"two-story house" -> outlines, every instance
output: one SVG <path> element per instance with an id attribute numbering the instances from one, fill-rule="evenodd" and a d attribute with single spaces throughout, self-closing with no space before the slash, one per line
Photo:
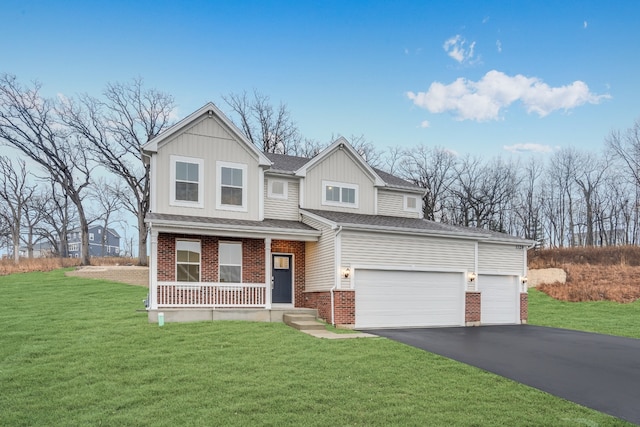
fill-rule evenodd
<path id="1" fill-rule="evenodd" d="M 316 309 L 320 317 L 334 324 L 358 327 L 443 326 L 489 324 L 517 324 L 527 320 L 526 249 L 531 242 L 503 234 L 427 221 L 422 218 L 422 198 L 424 190 L 402 179 L 369 166 L 343 137 L 311 159 L 260 152 L 214 104 L 209 103 L 145 144 L 143 150 L 151 171 L 151 204 L 146 219 L 151 229 L 149 319 L 155 321 L 160 310 L 167 321 L 219 319 L 222 315 L 269 320 L 276 309 Z"/>
<path id="2" fill-rule="evenodd" d="M 105 230 L 101 225 L 90 225 L 88 230 L 89 250 L 90 257 L 109 257 L 120 256 L 120 236 L 117 231 L 109 227 Z M 68 253 L 68 257 L 79 258 L 81 255 L 81 248 L 82 242 L 80 229 L 76 228 L 67 233 Z"/>

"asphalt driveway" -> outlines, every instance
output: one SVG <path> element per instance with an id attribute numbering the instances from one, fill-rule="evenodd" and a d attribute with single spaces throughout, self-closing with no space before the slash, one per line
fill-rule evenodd
<path id="1" fill-rule="evenodd" d="M 568 330 L 526 325 L 492 326 L 460 328 L 400 329 L 379 329 L 366 331 L 480 368 L 594 409 L 640 425 L 640 340 Z"/>

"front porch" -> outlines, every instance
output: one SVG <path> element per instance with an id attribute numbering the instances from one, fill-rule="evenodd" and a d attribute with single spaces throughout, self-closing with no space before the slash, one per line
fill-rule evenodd
<path id="1" fill-rule="evenodd" d="M 317 310 L 306 308 L 274 308 L 270 309 L 258 308 L 185 308 L 177 308 L 150 309 L 148 311 L 148 318 L 150 323 L 158 323 L 158 313 L 164 313 L 165 322 L 183 322 L 206 321 L 231 320 L 266 322 L 283 322 L 283 318 L 285 314 L 309 314 L 317 318 L 318 315 Z"/>

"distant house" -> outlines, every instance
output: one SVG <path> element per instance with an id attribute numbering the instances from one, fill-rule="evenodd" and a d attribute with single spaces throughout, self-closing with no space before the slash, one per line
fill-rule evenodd
<path id="1" fill-rule="evenodd" d="M 106 239 L 103 246 L 103 233 L 105 233 L 104 227 L 97 225 L 89 226 L 89 233 L 88 237 L 89 243 L 89 254 L 91 257 L 114 256 L 120 256 L 120 236 L 113 228 L 107 228 L 106 233 Z M 81 253 L 81 233 L 79 228 L 69 231 L 68 236 L 68 253 L 69 257 L 79 258 Z"/>
<path id="2" fill-rule="evenodd" d="M 56 250 L 50 242 L 43 240 L 33 243 L 33 258 L 46 258 L 54 256 Z M 27 246 L 21 246 L 19 249 L 19 253 L 20 257 L 28 257 L 29 255 Z"/>

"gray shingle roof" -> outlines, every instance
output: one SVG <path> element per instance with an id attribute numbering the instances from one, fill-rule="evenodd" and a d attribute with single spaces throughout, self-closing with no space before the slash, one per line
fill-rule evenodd
<path id="1" fill-rule="evenodd" d="M 270 219 L 266 219 L 262 221 L 256 221 L 235 219 L 181 215 L 154 213 L 149 212 L 146 216 L 145 220 L 149 222 L 159 221 L 163 221 L 179 223 L 196 223 L 206 225 L 229 226 L 252 228 L 269 228 L 277 230 L 316 231 L 313 228 L 301 222 L 297 221 Z"/>
<path id="2" fill-rule="evenodd" d="M 271 170 L 275 172 L 279 172 L 292 173 L 299 169 L 311 160 L 310 158 L 301 157 L 272 153 L 264 153 L 273 163 Z M 401 178 L 376 168 L 371 168 L 389 185 L 395 187 L 401 187 L 411 189 L 419 189 L 422 188 L 412 183 Z"/>
<path id="3" fill-rule="evenodd" d="M 347 227 L 352 226 L 359 228 L 376 230 L 383 229 L 394 231 L 425 233 L 433 233 L 437 234 L 465 236 L 485 240 L 512 241 L 513 243 L 526 245 L 528 241 L 524 239 L 504 233 L 475 228 L 456 226 L 422 219 L 397 217 L 377 215 L 370 215 L 350 213 L 329 211 L 310 209 L 303 209 L 302 212 L 308 212 L 328 220 L 336 224 Z"/>

